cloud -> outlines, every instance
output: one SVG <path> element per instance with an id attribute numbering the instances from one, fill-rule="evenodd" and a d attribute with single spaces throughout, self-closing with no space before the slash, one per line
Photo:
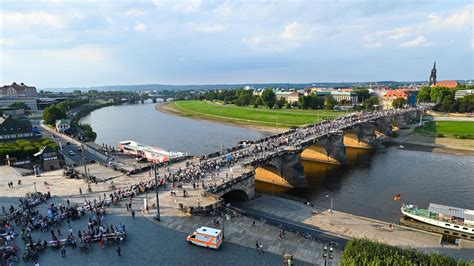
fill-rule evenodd
<path id="1" fill-rule="evenodd" d="M 407 27 L 402 27 L 404 28 L 396 28 L 383 33 L 383 35 L 387 36 L 390 39 L 397 40 L 411 35 L 413 31 L 411 28 Z"/>
<path id="2" fill-rule="evenodd" d="M 134 26 L 134 30 L 138 32 L 144 32 L 148 29 L 147 28 L 146 24 L 145 24 L 142 22 L 137 21 Z"/>
<path id="3" fill-rule="evenodd" d="M 382 43 L 380 42 L 374 42 L 376 43 L 364 44 L 363 47 L 366 48 L 377 48 L 382 47 Z"/>
<path id="4" fill-rule="evenodd" d="M 139 17 L 148 15 L 146 10 L 138 9 L 130 9 L 124 12 L 124 14 L 125 16 L 130 17 Z"/>
<path id="5" fill-rule="evenodd" d="M 473 23 L 472 13 L 473 5 L 468 5 L 460 9 L 452 12 L 444 17 L 438 13 L 431 13 L 427 16 L 429 23 L 433 29 L 443 29 L 448 30 L 457 29 L 461 29 L 468 26 L 472 27 Z"/>
<path id="6" fill-rule="evenodd" d="M 94 45 L 79 45 L 71 48 L 57 49 L 45 49 L 40 51 L 41 55 L 43 55 L 46 59 L 47 57 L 54 58 L 60 58 L 65 61 L 70 60 L 72 64 L 73 62 L 77 63 L 81 62 L 90 63 L 97 63 L 106 61 L 107 55 L 106 51 L 103 47 Z"/>
<path id="7" fill-rule="evenodd" d="M 16 43 L 17 42 L 11 39 L 0 39 L 0 46 L 14 46 Z"/>
<path id="8" fill-rule="evenodd" d="M 61 29 L 66 27 L 67 23 L 66 19 L 62 16 L 40 11 L 33 11 L 29 12 L 22 12 L 0 13 L 0 20 L 5 28 L 18 28 L 41 27 L 47 27 Z"/>
<path id="9" fill-rule="evenodd" d="M 427 46 L 431 44 L 433 44 L 428 42 L 424 36 L 421 35 L 416 38 L 408 41 L 406 42 L 400 43 L 400 46 L 403 47 L 412 47 Z"/>
<path id="10" fill-rule="evenodd" d="M 213 33 L 222 32 L 226 30 L 226 26 L 225 26 L 221 24 L 216 24 L 212 25 L 199 25 L 194 27 L 194 30 L 198 32 L 207 33 Z"/>
<path id="11" fill-rule="evenodd" d="M 228 1 L 225 1 L 225 2 L 216 7 L 213 11 L 216 15 L 225 16 L 229 15 L 232 13 L 233 9 L 231 5 Z"/>
<path id="12" fill-rule="evenodd" d="M 202 0 L 180 0 L 174 5 L 173 9 L 180 12 L 185 13 L 191 13 L 195 12 L 200 11 L 202 2 Z"/>

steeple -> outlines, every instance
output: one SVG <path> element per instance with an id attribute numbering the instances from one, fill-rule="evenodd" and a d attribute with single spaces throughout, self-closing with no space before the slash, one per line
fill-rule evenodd
<path id="1" fill-rule="evenodd" d="M 433 70 L 432 68 L 431 73 L 429 81 L 429 86 L 433 86 L 436 85 L 436 71 L 437 73 L 436 66 L 436 61 L 434 61 Z"/>

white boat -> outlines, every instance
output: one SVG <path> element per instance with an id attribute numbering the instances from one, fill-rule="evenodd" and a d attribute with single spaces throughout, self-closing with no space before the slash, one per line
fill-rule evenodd
<path id="1" fill-rule="evenodd" d="M 403 204 L 401 208 L 402 213 L 407 216 L 418 221 L 439 227 L 451 230 L 451 231 L 460 233 L 462 237 L 472 239 L 474 239 L 474 211 L 466 209 L 430 203 L 428 209 L 419 208 L 415 205 L 407 204 Z"/>
<path id="2" fill-rule="evenodd" d="M 162 162 L 166 162 L 172 159 L 180 158 L 186 155 L 181 152 L 168 151 L 158 147 L 153 146 L 149 146 L 133 141 L 128 140 L 119 142 L 119 149 L 125 154 L 131 155 L 147 159 L 148 161 L 157 163 Z"/>

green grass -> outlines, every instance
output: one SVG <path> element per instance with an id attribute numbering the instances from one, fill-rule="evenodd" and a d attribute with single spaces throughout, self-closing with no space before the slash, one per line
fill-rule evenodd
<path id="1" fill-rule="evenodd" d="M 415 132 L 423 135 L 443 137 L 451 137 L 463 139 L 474 139 L 474 122 L 456 121 L 439 121 L 435 122 L 430 122 L 423 126 L 415 129 Z"/>
<path id="2" fill-rule="evenodd" d="M 200 118 L 204 118 L 221 121 L 242 123 L 275 127 L 277 123 L 278 126 L 285 127 L 298 126 L 308 124 L 312 124 L 326 118 L 334 118 L 346 114 L 347 112 L 338 111 L 316 110 L 286 109 L 270 109 L 264 108 L 242 107 L 231 105 L 225 105 L 203 101 L 178 101 L 172 103 L 177 110 L 187 116 Z"/>

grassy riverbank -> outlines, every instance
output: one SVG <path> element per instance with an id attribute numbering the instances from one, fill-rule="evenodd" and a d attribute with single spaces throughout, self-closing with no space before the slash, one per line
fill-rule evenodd
<path id="1" fill-rule="evenodd" d="M 465 121 L 438 121 L 436 122 L 430 122 L 421 127 L 416 128 L 414 131 L 419 134 L 427 136 L 440 137 L 446 137 L 462 139 L 474 139 L 474 123 Z"/>
<path id="2" fill-rule="evenodd" d="M 210 120 L 215 121 L 234 124 L 259 126 L 277 128 L 275 127 L 286 128 L 308 124 L 312 124 L 326 118 L 332 119 L 347 113 L 347 112 L 338 111 L 316 110 L 286 109 L 271 109 L 263 108 L 241 107 L 229 104 L 227 105 L 204 101 L 178 101 L 167 104 L 165 108 L 174 113 L 184 116 L 193 118 Z"/>

